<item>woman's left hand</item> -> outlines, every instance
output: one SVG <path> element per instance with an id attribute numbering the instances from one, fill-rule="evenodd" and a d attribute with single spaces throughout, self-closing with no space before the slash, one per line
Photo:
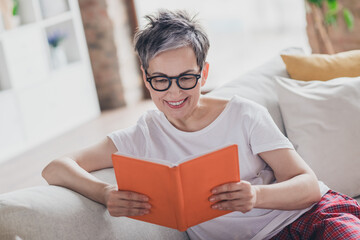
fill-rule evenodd
<path id="1" fill-rule="evenodd" d="M 213 209 L 235 211 L 239 211 L 243 213 L 248 212 L 254 208 L 256 201 L 256 187 L 251 185 L 248 181 L 242 181 L 235 183 L 229 183 L 218 186 L 213 189 L 212 190 L 213 195 L 209 197 L 209 201 L 216 203 L 212 207 Z"/>

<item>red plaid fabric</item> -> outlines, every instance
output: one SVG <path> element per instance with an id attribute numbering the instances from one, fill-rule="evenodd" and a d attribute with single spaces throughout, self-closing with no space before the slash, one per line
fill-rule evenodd
<path id="1" fill-rule="evenodd" d="M 357 201 L 345 195 L 329 190 L 316 205 L 297 219 L 297 220 L 286 227 L 279 233 L 272 238 L 274 240 L 285 240 L 292 239 L 296 240 L 305 239 L 340 240 L 345 240 L 360 239 L 360 207 Z"/>

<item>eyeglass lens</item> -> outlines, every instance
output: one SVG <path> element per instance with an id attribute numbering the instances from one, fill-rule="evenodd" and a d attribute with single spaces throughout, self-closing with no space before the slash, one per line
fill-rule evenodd
<path id="1" fill-rule="evenodd" d="M 196 85 L 197 81 L 197 80 L 196 76 L 192 75 L 186 75 L 179 77 L 178 83 L 180 88 L 184 89 L 188 89 L 192 88 Z M 168 88 L 171 83 L 171 79 L 168 78 L 163 76 L 158 76 L 160 77 L 155 77 L 151 79 L 152 87 L 158 90 L 163 90 Z"/>

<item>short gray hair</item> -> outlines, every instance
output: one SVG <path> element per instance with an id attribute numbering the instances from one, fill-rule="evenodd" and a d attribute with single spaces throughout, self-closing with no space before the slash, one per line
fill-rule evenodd
<path id="1" fill-rule="evenodd" d="M 207 53 L 210 46 L 207 34 L 206 33 L 195 18 L 196 16 L 192 17 L 185 11 L 177 11 L 173 12 L 168 10 L 159 10 L 157 14 L 144 16 L 148 21 L 148 22 L 143 29 L 137 31 L 134 38 L 135 51 L 136 51 L 140 59 L 142 65 L 145 71 L 149 66 L 149 61 L 161 52 L 186 46 L 192 47 L 196 56 L 198 66 L 199 66 L 201 70 L 206 60 Z"/>

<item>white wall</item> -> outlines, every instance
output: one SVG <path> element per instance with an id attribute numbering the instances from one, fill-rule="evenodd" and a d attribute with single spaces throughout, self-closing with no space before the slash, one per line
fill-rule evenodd
<path id="1" fill-rule="evenodd" d="M 261 64 L 276 54 L 282 49 L 291 46 L 298 46 L 303 47 L 306 51 L 310 51 L 306 31 L 305 5 L 304 0 L 190 0 L 175 1 L 163 0 L 135 0 L 140 24 L 144 24 L 143 16 L 153 12 L 160 8 L 175 9 L 185 9 L 192 13 L 198 13 L 198 17 L 203 24 L 209 35 L 211 46 L 209 51 L 208 60 L 210 64 L 210 72 L 208 81 L 206 87 L 210 89 L 220 85 Z"/>

